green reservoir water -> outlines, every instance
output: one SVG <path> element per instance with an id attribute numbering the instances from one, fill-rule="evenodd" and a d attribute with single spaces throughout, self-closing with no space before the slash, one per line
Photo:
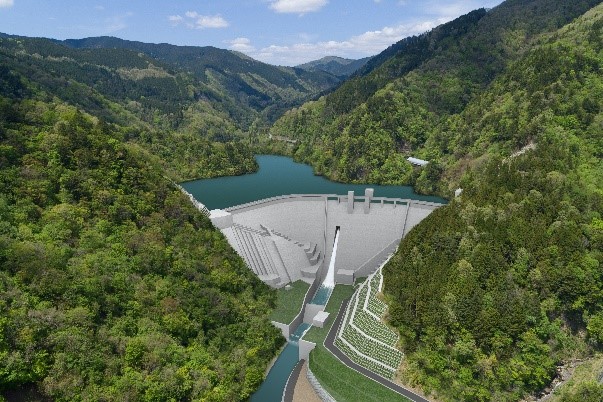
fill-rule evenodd
<path id="1" fill-rule="evenodd" d="M 259 169 L 256 173 L 239 176 L 199 180 L 182 183 L 182 186 L 200 202 L 210 209 L 225 208 L 275 196 L 294 194 L 332 194 L 347 195 L 347 191 L 353 190 L 357 196 L 363 196 L 365 188 L 374 188 L 376 197 L 406 198 L 445 203 L 446 201 L 438 197 L 417 195 L 410 186 L 390 186 L 347 184 L 330 181 L 323 177 L 314 175 L 311 166 L 294 162 L 291 158 L 269 155 L 257 155 L 256 159 L 259 165 Z"/>

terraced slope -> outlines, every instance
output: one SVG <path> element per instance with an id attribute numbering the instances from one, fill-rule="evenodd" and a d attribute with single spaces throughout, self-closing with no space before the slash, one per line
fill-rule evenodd
<path id="1" fill-rule="evenodd" d="M 388 379 L 393 379 L 401 363 L 404 354 L 397 348 L 398 334 L 382 321 L 382 317 L 387 308 L 386 304 L 377 297 L 382 285 L 382 278 L 380 268 L 364 282 L 359 287 L 351 298 L 345 313 L 345 317 L 334 344 L 352 360 L 358 364 Z"/>

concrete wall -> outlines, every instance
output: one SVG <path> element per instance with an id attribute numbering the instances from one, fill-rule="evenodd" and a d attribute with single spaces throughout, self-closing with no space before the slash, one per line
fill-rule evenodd
<path id="1" fill-rule="evenodd" d="M 233 222 L 255 229 L 261 229 L 260 225 L 263 225 L 299 241 L 306 242 L 310 241 L 316 243 L 322 254 L 324 254 L 324 243 L 325 209 L 324 199 L 319 197 L 306 199 L 298 198 L 292 198 L 286 201 L 260 204 L 255 207 L 232 211 Z"/>
<path id="2" fill-rule="evenodd" d="M 289 339 L 290 333 L 290 326 L 286 324 L 277 322 L 275 321 L 271 321 L 272 324 L 276 327 L 281 330 L 283 337 L 286 337 L 284 338 Z"/>
<path id="3" fill-rule="evenodd" d="M 318 312 L 323 311 L 324 311 L 325 307 L 324 305 L 320 305 L 307 303 L 305 307 L 303 322 L 306 323 L 311 324 L 313 323 L 313 319 Z"/>
<path id="4" fill-rule="evenodd" d="M 376 271 L 379 266 L 387 259 L 387 257 L 395 251 L 400 241 L 399 239 L 393 242 L 378 253 L 356 270 L 355 275 L 355 279 L 362 277 L 366 277 Z"/>
<path id="5" fill-rule="evenodd" d="M 302 339 L 299 342 L 299 359 L 302 360 L 308 360 L 310 352 L 316 347 L 316 344 L 312 342 L 306 341 Z"/>
<path id="6" fill-rule="evenodd" d="M 283 263 L 285 265 L 289 277 L 292 283 L 302 278 L 301 269 L 310 265 L 307 257 L 302 247 L 300 247 L 282 238 L 274 236 L 273 240 L 277 248 Z"/>
<path id="7" fill-rule="evenodd" d="M 408 216 L 405 227 L 404 232 L 404 236 L 415 226 L 419 223 L 438 207 L 442 204 L 430 203 L 420 203 L 415 201 L 411 203 Z"/>
<path id="8" fill-rule="evenodd" d="M 232 215 L 233 223 L 255 230 L 262 230 L 262 226 L 275 231 L 293 240 L 304 243 L 309 242 L 315 243 L 324 259 L 318 274 L 319 279 L 324 277 L 331 255 L 336 227 L 341 228 L 335 272 L 355 271 L 354 277 L 365 276 L 371 273 L 390 252 L 394 250 L 402 237 L 441 204 L 399 199 L 373 198 L 368 191 L 368 197 L 358 196 L 351 198 L 352 194 L 345 196 L 303 195 L 281 196 L 226 209 Z M 300 270 L 309 265 L 304 255 L 304 249 L 284 239 L 274 241 L 292 282 L 302 277 Z M 351 275 L 339 275 L 340 281 L 348 283 Z M 230 242 L 232 235 L 225 229 L 226 235 Z M 313 278 L 302 278 L 310 283 Z M 281 276 L 282 281 L 289 279 Z"/>
<path id="9" fill-rule="evenodd" d="M 336 273 L 339 269 L 355 271 L 395 240 L 399 240 L 402 236 L 407 209 L 405 205 L 380 204 L 374 203 L 370 204 L 370 213 L 364 213 L 364 202 L 356 201 L 352 215 L 347 213 L 347 203 L 339 203 L 335 201 L 328 201 L 327 226 L 327 244 L 332 243 L 336 226 L 341 226 L 335 269 Z"/>

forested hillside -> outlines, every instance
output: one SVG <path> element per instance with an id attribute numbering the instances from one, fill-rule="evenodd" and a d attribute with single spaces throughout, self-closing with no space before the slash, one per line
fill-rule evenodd
<path id="1" fill-rule="evenodd" d="M 0 395 L 11 390 L 29 389 L 58 401 L 191 400 L 224 401 L 245 400 L 262 381 L 265 368 L 284 340 L 266 317 L 274 303 L 274 294 L 249 270 L 207 218 L 197 212 L 166 177 L 144 148 L 124 141 L 128 130 L 106 123 L 56 99 L 47 102 L 44 95 L 35 94 L 15 74 L 3 72 L 0 88 L 0 287 Z"/>
<path id="2" fill-rule="evenodd" d="M 339 82 L 339 78 L 324 72 L 311 72 L 300 69 L 271 66 L 230 51 L 208 47 L 189 47 L 135 42 L 107 37 L 62 41 L 39 38 L 29 38 L 0 34 L 0 75 L 10 93 L 14 92 L 9 83 L 15 75 L 25 82 L 32 92 L 73 105 L 106 122 L 128 127 L 125 139 L 138 142 L 155 155 L 171 177 L 178 180 L 247 173 L 256 169 L 251 150 L 242 142 L 249 142 L 244 134 L 261 132 L 285 110 L 314 97 Z"/>
<path id="3" fill-rule="evenodd" d="M 126 49 L 131 51 L 140 52 L 153 59 L 166 64 L 175 70 L 192 74 L 197 81 L 194 95 L 196 99 L 207 98 L 216 110 L 226 113 L 236 122 L 238 127 L 247 130 L 251 124 L 271 123 L 286 110 L 327 90 L 340 81 L 335 75 L 327 73 L 323 70 L 309 71 L 303 69 L 268 65 L 242 54 L 212 47 L 176 46 L 168 44 L 153 44 L 124 40 L 112 37 L 99 37 L 76 40 L 67 40 L 60 43 L 79 49 Z"/>
<path id="4" fill-rule="evenodd" d="M 543 39 L 506 68 L 483 93 L 473 98 L 461 112 L 448 120 L 440 134 L 427 139 L 428 147 L 451 157 L 442 166 L 443 175 L 454 182 L 461 175 L 462 196 L 432 214 L 406 237 L 397 254 L 385 268 L 385 293 L 390 306 L 390 322 L 399 329 L 407 359 L 401 377 L 448 401 L 517 400 L 543 389 L 556 374 L 556 365 L 588 355 L 603 346 L 603 73 L 603 5 L 597 6 L 572 23 Z M 563 397 L 569 400 L 600 401 L 603 386 L 589 381 Z"/>
<path id="5" fill-rule="evenodd" d="M 195 79 L 188 74 L 175 72 L 168 65 L 162 64 L 144 55 L 127 50 L 117 49 L 74 50 L 45 39 L 17 38 L 0 38 L 0 93 L 15 100 L 34 96 L 47 102 L 64 102 L 85 111 L 107 123 L 119 126 L 125 140 L 138 143 L 153 154 L 169 176 L 176 180 L 241 174 L 253 171 L 256 167 L 251 150 L 240 142 L 242 131 L 228 114 L 215 109 L 211 101 L 194 99 Z"/>
<path id="6" fill-rule="evenodd" d="M 299 139 L 299 144 L 290 151 L 298 159 L 311 163 L 317 171 L 337 180 L 399 184 L 406 183 L 414 184 L 419 191 L 450 195 L 451 189 L 441 180 L 441 174 L 449 162 L 458 158 L 454 154 L 455 144 L 446 142 L 446 131 L 455 126 L 456 116 L 515 60 L 531 48 L 543 35 L 554 32 L 600 2 L 595 0 L 570 1 L 564 0 L 508 0 L 490 11 L 477 10 L 419 36 L 402 40 L 371 60 L 349 80 L 332 93 L 289 112 L 276 122 L 270 131 L 274 135 Z M 411 155 L 432 161 L 427 168 L 420 171 L 415 170 L 404 160 Z M 450 145 L 445 150 L 436 141 Z"/>

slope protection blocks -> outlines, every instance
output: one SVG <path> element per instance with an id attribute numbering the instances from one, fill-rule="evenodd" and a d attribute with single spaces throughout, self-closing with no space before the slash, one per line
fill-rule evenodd
<path id="1" fill-rule="evenodd" d="M 402 361 L 403 355 L 401 351 L 397 349 L 398 335 L 380 319 L 385 312 L 387 307 L 377 296 L 382 286 L 382 279 L 381 270 L 379 269 L 365 281 L 361 284 L 352 297 L 345 312 L 345 316 L 337 334 L 335 345 L 353 361 L 369 370 L 389 379 L 393 378 Z"/>

